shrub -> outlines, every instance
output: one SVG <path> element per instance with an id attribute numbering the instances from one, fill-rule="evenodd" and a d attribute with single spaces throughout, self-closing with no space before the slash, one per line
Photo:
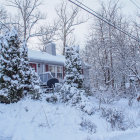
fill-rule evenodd
<path id="1" fill-rule="evenodd" d="M 124 118 L 124 113 L 123 115 L 122 111 L 117 111 L 119 110 L 109 108 L 109 109 L 102 108 L 102 117 L 105 117 L 107 122 L 109 122 L 111 125 L 111 127 L 114 131 L 115 128 L 121 130 L 126 130 L 126 126 Z"/>
<path id="2" fill-rule="evenodd" d="M 97 126 L 95 124 L 88 120 L 82 118 L 82 123 L 81 121 L 80 125 L 82 128 L 82 129 L 86 130 L 90 133 L 96 133 L 96 130 Z"/>
<path id="3" fill-rule="evenodd" d="M 55 103 L 59 100 L 58 99 L 56 95 L 52 95 L 52 96 L 46 98 L 46 101 L 50 103 Z"/>
<path id="4" fill-rule="evenodd" d="M 79 103 L 81 99 L 81 94 L 82 90 L 75 88 L 77 87 L 72 87 L 69 85 L 64 84 L 61 89 L 59 93 L 61 97 L 61 101 L 64 102 L 69 102 L 74 105 L 75 104 Z"/>

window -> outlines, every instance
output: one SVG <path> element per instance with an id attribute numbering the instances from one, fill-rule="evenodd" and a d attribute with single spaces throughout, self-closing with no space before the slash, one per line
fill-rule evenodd
<path id="1" fill-rule="evenodd" d="M 63 67 L 61 66 L 57 66 L 57 78 L 59 79 L 63 79 Z"/>
<path id="2" fill-rule="evenodd" d="M 48 65 L 48 71 L 50 71 L 51 72 L 53 77 L 60 79 L 63 79 L 63 66 L 52 65 Z"/>
<path id="3" fill-rule="evenodd" d="M 49 65 L 48 67 L 48 71 L 50 71 L 53 77 L 56 77 L 55 65 Z"/>

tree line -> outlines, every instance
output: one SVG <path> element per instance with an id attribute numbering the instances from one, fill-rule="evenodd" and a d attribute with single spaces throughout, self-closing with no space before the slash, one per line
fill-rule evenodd
<path id="1" fill-rule="evenodd" d="M 86 43 L 85 48 L 82 53 L 83 55 L 83 59 L 88 63 L 91 65 L 90 75 L 91 79 L 90 78 L 92 88 L 100 89 L 104 88 L 105 90 L 109 89 L 114 90 L 121 91 L 121 93 L 130 93 L 133 95 L 137 95 L 133 93 L 137 93 L 140 89 L 140 43 L 134 40 L 125 34 L 111 26 L 99 19 L 95 18 L 94 17 L 94 22 L 91 24 L 90 29 L 89 35 Z M 121 29 L 125 31 L 130 33 L 135 36 L 139 39 L 139 23 L 126 18 L 122 13 L 119 3 L 115 1 L 109 0 L 108 3 L 101 3 L 101 7 L 99 11 L 99 14 L 110 21 L 115 25 Z"/>
<path id="2" fill-rule="evenodd" d="M 64 0 L 60 1 L 55 9 L 56 15 L 54 18 L 52 23 L 50 23 L 50 19 L 47 19 L 45 14 L 40 11 L 41 7 L 44 3 L 40 0 L 8 0 L 6 3 L 6 7 L 2 6 L 0 6 L 0 33 L 1 33 L 6 30 L 4 29 L 9 29 L 13 26 L 14 26 L 20 36 L 23 40 L 26 40 L 27 44 L 31 38 L 36 38 L 40 44 L 38 48 L 42 51 L 46 51 L 45 47 L 48 43 L 58 41 L 60 42 L 60 48 L 58 48 L 60 52 L 64 55 L 66 45 L 73 45 L 75 42 L 75 38 L 73 33 L 76 26 L 85 22 L 83 19 L 79 18 L 80 10 L 79 8 L 72 5 L 66 1 Z M 6 8 L 10 8 L 16 10 L 18 14 L 15 13 L 13 17 L 6 11 Z M 43 21 L 44 22 L 43 24 L 39 24 Z"/>

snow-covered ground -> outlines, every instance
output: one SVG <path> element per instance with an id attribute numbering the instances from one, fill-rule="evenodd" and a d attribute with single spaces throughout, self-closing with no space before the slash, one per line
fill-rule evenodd
<path id="1" fill-rule="evenodd" d="M 61 103 L 52 104 L 45 101 L 36 101 L 28 99 L 25 99 L 17 103 L 11 104 L 10 105 L 0 104 L 0 140 L 140 140 L 140 106 L 138 103 L 134 103 L 132 107 L 129 107 L 126 99 L 121 100 L 113 103 L 109 105 L 101 104 L 101 107 L 108 108 L 116 108 L 123 111 L 127 118 L 129 118 L 133 125 L 133 128 L 129 129 L 125 131 L 116 130 L 112 130 L 109 123 L 104 119 L 106 118 L 101 117 L 101 111 L 97 110 L 99 106 L 97 99 L 93 98 L 90 100 L 95 110 L 94 114 L 90 115 L 81 111 L 78 107 L 74 107 Z M 96 133 L 89 131 L 85 126 L 85 128 L 80 125 L 83 120 L 87 120 L 92 123 L 96 125 Z"/>

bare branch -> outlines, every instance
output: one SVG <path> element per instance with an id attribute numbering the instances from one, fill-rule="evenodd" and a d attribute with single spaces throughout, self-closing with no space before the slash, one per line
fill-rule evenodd
<path id="1" fill-rule="evenodd" d="M 78 7 L 71 6 L 70 7 L 66 1 L 62 1 L 58 7 L 56 8 L 56 12 L 58 17 L 59 25 L 59 31 L 58 29 L 59 33 L 58 31 L 59 37 L 60 37 L 63 44 L 62 46 L 63 50 L 63 56 L 65 53 L 65 48 L 67 44 L 68 46 L 68 37 L 73 33 L 74 29 L 75 26 L 78 25 L 82 24 L 83 23 L 87 21 L 83 20 L 79 20 L 78 18 L 79 12 L 80 11 Z"/>
<path id="2" fill-rule="evenodd" d="M 8 0 L 8 6 L 13 6 L 11 7 L 17 8 L 20 17 L 18 22 L 16 23 L 20 25 L 18 26 L 23 29 L 19 31 L 22 31 L 22 35 L 24 40 L 28 41 L 31 38 L 29 37 L 33 37 L 38 36 L 38 32 L 35 36 L 35 33 L 32 34 L 33 30 L 35 26 L 39 20 L 43 19 L 43 15 L 37 10 L 40 5 L 41 5 L 41 1 L 39 0 Z"/>

